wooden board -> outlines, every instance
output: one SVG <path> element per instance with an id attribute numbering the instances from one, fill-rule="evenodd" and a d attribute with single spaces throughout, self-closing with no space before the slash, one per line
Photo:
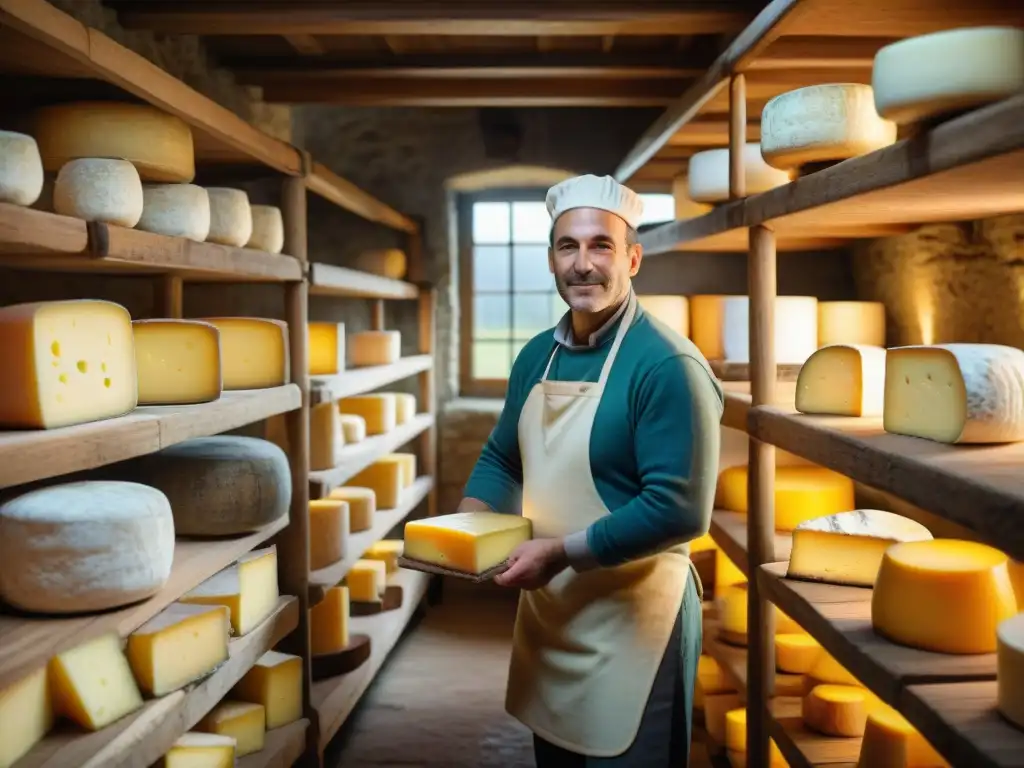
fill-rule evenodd
<path id="1" fill-rule="evenodd" d="M 394 364 L 351 369 L 332 376 L 310 376 L 311 392 L 311 406 L 377 390 L 407 378 L 432 369 L 433 365 L 433 357 L 427 354 L 404 357 Z"/>
<path id="2" fill-rule="evenodd" d="M 403 299 L 417 299 L 420 289 L 414 284 L 348 268 L 322 263 L 311 263 L 310 268 L 310 282 L 309 291 L 310 295 L 343 297 L 351 297 L 402 300 Z"/>
<path id="3" fill-rule="evenodd" d="M 342 650 L 334 653 L 320 654 L 313 654 L 311 662 L 312 668 L 312 679 L 316 681 L 349 673 L 357 669 L 370 658 L 372 646 L 372 639 L 366 634 L 355 633 L 350 635 L 349 644 Z"/>
<path id="4" fill-rule="evenodd" d="M 469 581 L 473 583 L 483 583 L 491 581 L 496 576 L 507 570 L 507 563 L 503 563 L 477 574 L 473 574 L 444 567 L 401 556 L 397 559 L 400 568 L 436 575 L 457 578 Z"/>
<path id="5" fill-rule="evenodd" d="M 801 699 L 793 697 L 779 697 L 770 702 L 768 724 L 770 734 L 791 768 L 809 768 L 826 765 L 830 768 L 856 768 L 862 739 L 825 736 L 808 728 L 803 724 Z"/>
<path id="6" fill-rule="evenodd" d="M 747 515 L 735 512 L 715 509 L 712 514 L 710 533 L 713 539 L 727 557 L 745 574 L 749 577 L 749 565 L 747 540 Z M 775 561 L 788 561 L 792 545 L 791 534 L 776 532 L 775 537 Z"/>
<path id="7" fill-rule="evenodd" d="M 304 718 L 293 723 L 266 732 L 264 748 L 258 752 L 238 759 L 235 768 L 291 768 L 305 751 L 306 739 L 306 732 L 310 722 Z"/>

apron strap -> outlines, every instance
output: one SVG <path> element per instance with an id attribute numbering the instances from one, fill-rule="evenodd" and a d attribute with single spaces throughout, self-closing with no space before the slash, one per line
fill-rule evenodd
<path id="1" fill-rule="evenodd" d="M 623 315 L 614 340 L 599 377 L 598 386 L 603 387 L 610 373 L 611 368 L 619 348 L 626 333 L 631 325 L 636 313 L 637 300 L 631 286 L 626 300 L 627 304 L 626 310 Z M 549 372 L 560 345 L 556 342 L 541 378 L 542 383 L 548 379 Z"/>

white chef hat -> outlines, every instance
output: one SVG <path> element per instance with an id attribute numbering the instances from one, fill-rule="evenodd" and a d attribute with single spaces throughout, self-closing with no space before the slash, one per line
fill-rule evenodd
<path id="1" fill-rule="evenodd" d="M 621 184 L 610 176 L 597 176 L 588 174 L 567 179 L 550 188 L 546 197 L 546 206 L 551 218 L 551 228 L 562 213 L 577 208 L 593 208 L 609 212 L 625 220 L 627 224 L 634 229 L 638 228 L 643 210 L 643 202 L 635 192 Z"/>

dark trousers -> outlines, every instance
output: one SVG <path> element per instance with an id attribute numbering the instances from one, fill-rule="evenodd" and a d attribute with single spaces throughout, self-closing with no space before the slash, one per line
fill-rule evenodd
<path id="1" fill-rule="evenodd" d="M 688 764 L 692 727 L 693 696 L 697 665 L 702 645 L 702 609 L 694 579 L 691 574 L 684 596 L 683 604 L 655 678 L 636 738 L 626 752 L 615 757 L 597 758 L 578 754 L 554 745 L 534 734 L 534 749 L 537 768 L 685 768 Z"/>

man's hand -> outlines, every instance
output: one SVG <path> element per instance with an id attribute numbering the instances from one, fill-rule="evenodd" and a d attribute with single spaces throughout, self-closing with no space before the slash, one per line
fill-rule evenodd
<path id="1" fill-rule="evenodd" d="M 508 560 L 509 566 L 506 571 L 496 576 L 494 580 L 498 585 L 527 590 L 534 590 L 546 586 L 553 577 L 568 566 L 569 562 L 561 539 L 546 538 L 527 541 L 520 545 L 513 551 Z"/>

